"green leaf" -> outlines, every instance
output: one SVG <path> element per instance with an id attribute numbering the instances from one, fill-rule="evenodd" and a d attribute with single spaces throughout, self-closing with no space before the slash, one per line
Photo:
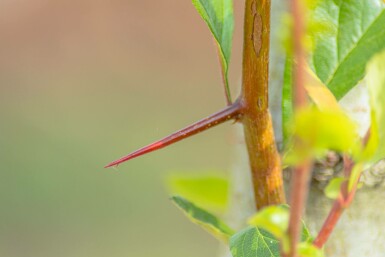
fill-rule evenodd
<path id="1" fill-rule="evenodd" d="M 230 249 L 233 257 L 280 257 L 280 244 L 278 240 L 271 234 L 262 229 L 255 227 L 247 228 L 239 232 L 230 238 Z"/>
<path id="2" fill-rule="evenodd" d="M 222 177 L 213 175 L 195 176 L 187 175 L 189 176 L 176 174 L 170 177 L 168 182 L 170 188 L 173 194 L 180 195 L 192 201 L 202 207 L 208 209 L 215 211 L 223 212 L 227 208 L 228 200 L 228 196 L 229 184 L 228 180 Z"/>
<path id="3" fill-rule="evenodd" d="M 321 157 L 325 154 L 327 150 L 333 150 L 339 152 L 349 153 L 355 155 L 357 154 L 359 143 L 359 137 L 356 128 L 356 124 L 341 112 L 321 111 L 313 107 L 300 110 L 295 114 L 295 118 L 292 127 L 293 134 L 295 138 L 289 145 L 289 152 L 286 153 L 285 158 L 285 162 L 288 164 L 296 164 L 307 158 Z"/>
<path id="4" fill-rule="evenodd" d="M 230 249 L 233 257 L 280 257 L 280 241 L 272 234 L 261 228 L 257 227 L 249 227 L 237 233 L 230 238 Z M 310 233 L 304 225 L 302 235 L 302 242 L 308 242 L 311 240 Z"/>
<path id="5" fill-rule="evenodd" d="M 385 47 L 385 5 L 382 0 L 324 0 L 319 2 L 318 6 L 314 9 L 314 19 L 319 20 L 324 20 L 328 23 L 334 24 L 337 29 L 333 32 L 327 34 L 317 38 L 315 48 L 311 54 L 311 62 L 315 72 L 320 79 L 333 93 L 337 99 L 341 98 L 363 78 L 366 64 L 373 55 Z"/>
<path id="6" fill-rule="evenodd" d="M 233 7 L 233 0 L 192 0 L 193 4 L 201 16 L 208 26 L 214 37 L 218 46 L 220 58 L 223 77 L 227 98 L 231 102 L 230 90 L 229 86 L 228 77 L 228 68 L 230 60 L 232 44 L 233 30 L 234 26 Z"/>
<path id="7" fill-rule="evenodd" d="M 230 242 L 230 249 L 234 257 L 271 257 L 280 256 L 280 249 L 284 249 L 286 252 L 289 248 L 289 242 L 287 232 L 289 221 L 289 214 L 290 208 L 286 205 L 279 205 L 277 206 L 272 206 L 266 207 L 249 219 L 249 223 L 254 226 L 241 231 L 231 237 Z M 303 226 L 301 238 L 301 242 L 311 242 L 312 239 L 306 225 L 302 222 Z"/>
<path id="8" fill-rule="evenodd" d="M 263 229 L 269 232 L 274 235 L 278 239 L 282 239 L 287 231 L 290 213 L 288 208 L 283 206 L 271 206 L 264 208 L 256 214 L 249 219 L 249 224 Z"/>
<path id="9" fill-rule="evenodd" d="M 330 181 L 326 187 L 324 191 L 325 194 L 328 198 L 335 199 L 339 196 L 342 183 L 347 180 L 344 178 L 338 177 L 340 178 L 335 178 Z"/>
<path id="10" fill-rule="evenodd" d="M 383 52 L 377 55 L 368 63 L 366 80 L 369 93 L 370 97 L 370 103 L 372 111 L 372 118 L 371 135 L 369 140 L 368 147 L 372 147 L 372 155 L 370 160 L 373 164 L 381 159 L 385 158 L 385 50 Z"/>
<path id="11" fill-rule="evenodd" d="M 306 242 L 311 243 L 314 239 L 310 233 L 310 232 L 304 221 L 302 219 L 302 231 L 301 240 L 302 242 Z"/>
<path id="12" fill-rule="evenodd" d="M 298 253 L 300 257 L 324 257 L 324 254 L 322 250 L 318 248 L 315 247 L 315 246 L 308 242 L 303 243 L 299 244 L 298 249 Z"/>
<path id="13" fill-rule="evenodd" d="M 171 199 L 184 213 L 192 222 L 197 224 L 204 228 L 207 231 L 222 241 L 228 242 L 229 238 L 234 234 L 234 231 L 225 224 L 214 215 L 198 207 L 189 201 L 181 197 L 177 196 L 172 196 Z"/>

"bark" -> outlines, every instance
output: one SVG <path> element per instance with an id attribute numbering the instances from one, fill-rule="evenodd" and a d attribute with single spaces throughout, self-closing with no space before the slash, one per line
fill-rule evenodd
<path id="1" fill-rule="evenodd" d="M 241 104 L 243 107 L 243 115 L 241 119 L 244 129 L 245 140 L 247 146 L 254 190 L 254 195 L 257 209 L 265 206 L 284 203 L 285 199 L 283 188 L 280 157 L 276 147 L 274 133 L 271 116 L 268 107 L 269 70 L 270 30 L 270 14 L 271 4 L 270 0 L 245 0 L 244 27 L 243 66 Z"/>

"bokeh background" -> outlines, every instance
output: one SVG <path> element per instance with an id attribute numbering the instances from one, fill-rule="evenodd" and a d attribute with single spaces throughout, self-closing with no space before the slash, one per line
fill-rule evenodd
<path id="1" fill-rule="evenodd" d="M 198 173 L 208 171 L 228 172 L 231 167 L 234 145 L 239 144 L 229 123 L 163 150 L 131 161 L 115 169 L 103 170 L 105 164 L 133 150 L 220 109 L 225 103 L 221 82 L 218 61 L 211 35 L 189 0 L 124 0 L 1 0 L 0 6 L 0 257 L 116 257 L 131 256 L 136 257 L 215 256 L 218 246 L 217 241 L 186 219 L 168 200 L 165 178 L 172 172 Z M 241 74 L 242 1 L 235 1 L 236 25 L 230 79 L 235 97 Z"/>

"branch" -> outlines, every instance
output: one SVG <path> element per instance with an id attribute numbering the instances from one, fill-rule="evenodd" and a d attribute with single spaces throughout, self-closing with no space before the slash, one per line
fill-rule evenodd
<path id="1" fill-rule="evenodd" d="M 189 126 L 178 131 L 166 137 L 148 145 L 133 152 L 117 160 L 112 162 L 105 166 L 105 168 L 116 166 L 126 161 L 153 151 L 158 150 L 169 145 L 204 131 L 208 129 L 232 119 L 238 120 L 241 113 L 241 106 L 238 100 L 231 105 L 220 111 Z"/>
<path id="2" fill-rule="evenodd" d="M 280 157 L 277 151 L 271 117 L 268 108 L 269 49 L 270 47 L 270 8 L 271 4 L 270 0 L 245 0 L 244 32 L 243 69 L 243 81 L 241 99 L 241 103 L 243 106 L 243 115 L 241 120 L 243 124 L 249 159 L 251 168 L 256 205 L 257 209 L 270 205 L 285 203 Z"/>

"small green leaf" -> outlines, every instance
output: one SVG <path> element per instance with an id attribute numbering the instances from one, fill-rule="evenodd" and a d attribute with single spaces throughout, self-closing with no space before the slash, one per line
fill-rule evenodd
<path id="1" fill-rule="evenodd" d="M 340 178 L 336 178 L 332 179 L 326 187 L 324 191 L 325 194 L 328 198 L 335 199 L 339 196 L 342 183 L 347 180 L 344 178 L 338 177 Z"/>
<path id="2" fill-rule="evenodd" d="M 286 205 L 279 205 L 277 206 L 272 206 L 266 207 L 249 219 L 249 222 L 253 227 L 241 231 L 234 235 L 230 240 L 230 248 L 234 257 L 271 257 L 279 256 L 280 249 L 284 249 L 284 251 L 289 251 L 289 240 L 287 235 L 287 231 L 289 222 L 290 208 Z M 301 240 L 303 242 L 310 242 L 312 239 L 306 226 L 302 221 L 303 225 Z"/>
<path id="3" fill-rule="evenodd" d="M 311 243 L 314 239 L 312 235 L 311 235 L 309 230 L 304 221 L 302 219 L 302 231 L 301 240 L 302 242 L 306 242 Z"/>
<path id="4" fill-rule="evenodd" d="M 273 234 L 276 238 L 281 240 L 287 231 L 289 219 L 289 209 L 283 206 L 271 206 L 264 208 L 256 214 L 250 218 L 248 223 L 253 226 L 261 228 Z"/>
<path id="5" fill-rule="evenodd" d="M 310 243 L 306 242 L 302 243 L 300 243 L 298 247 L 298 253 L 300 257 L 324 257 L 324 254 L 322 250 L 316 247 Z"/>
<path id="6" fill-rule="evenodd" d="M 181 197 L 177 196 L 173 196 L 171 199 L 185 214 L 192 222 L 197 224 L 204 228 L 207 231 L 213 235 L 217 238 L 224 242 L 228 242 L 229 238 L 234 234 L 234 231 L 225 224 L 214 215 L 198 207 L 189 201 Z"/>
<path id="7" fill-rule="evenodd" d="M 208 26 L 214 37 L 218 46 L 220 57 L 223 79 L 225 85 L 226 95 L 229 102 L 231 102 L 230 90 L 229 86 L 228 77 L 228 68 L 230 60 L 232 44 L 233 30 L 234 26 L 233 7 L 233 0 L 192 0 L 193 4 L 201 16 Z"/>
<path id="8" fill-rule="evenodd" d="M 176 174 L 171 176 L 168 182 L 169 186 L 171 190 L 172 194 L 180 195 L 192 201 L 202 207 L 210 210 L 222 212 L 227 208 L 228 200 L 228 196 L 229 184 L 228 180 L 220 176 L 210 175 L 199 176 L 185 175 Z"/>
<path id="9" fill-rule="evenodd" d="M 372 118 L 371 133 L 370 138 L 367 146 L 372 148 L 372 155 L 370 161 L 371 163 L 375 163 L 381 159 L 385 158 L 385 50 L 383 52 L 377 55 L 368 63 L 366 80 L 369 93 L 370 97 L 370 103 L 372 111 Z"/>
<path id="10" fill-rule="evenodd" d="M 237 233 L 230 238 L 230 249 L 233 257 L 280 257 L 280 241 L 272 234 L 261 228 L 257 227 L 249 227 Z M 302 237 L 302 242 L 310 242 L 311 239 L 310 234 L 306 227 L 307 226 L 303 226 Z"/>
<path id="11" fill-rule="evenodd" d="M 262 229 L 255 227 L 247 228 L 241 231 L 234 235 L 230 239 L 230 249 L 233 257 L 280 257 L 280 244 L 278 240 L 271 234 Z"/>
<path id="12" fill-rule="evenodd" d="M 299 161 L 303 161 L 303 159 L 315 157 L 321 157 L 325 154 L 327 150 L 335 150 L 333 151 L 356 154 L 358 150 L 359 135 L 356 131 L 356 124 L 341 112 L 321 111 L 316 108 L 311 107 L 300 110 L 296 113 L 292 129 L 296 145 L 290 148 L 290 152 L 286 152 L 285 161 L 289 164 L 295 164 Z"/>

